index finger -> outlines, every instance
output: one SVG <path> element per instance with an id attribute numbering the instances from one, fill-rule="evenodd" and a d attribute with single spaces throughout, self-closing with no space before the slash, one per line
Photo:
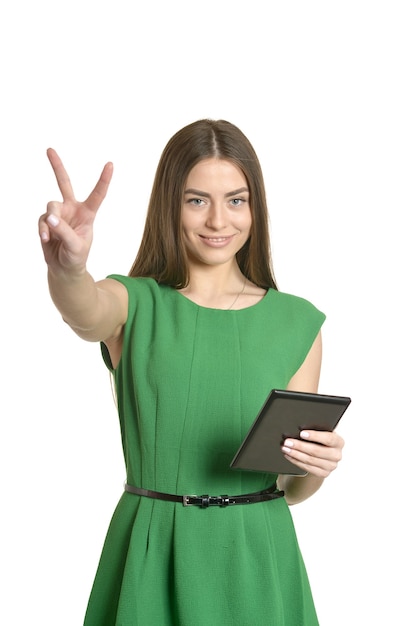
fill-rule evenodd
<path id="1" fill-rule="evenodd" d="M 47 151 L 47 155 L 54 172 L 57 182 L 59 188 L 61 192 L 62 196 L 64 200 L 73 200 L 74 196 L 73 189 L 68 175 L 66 171 L 60 158 L 54 149 L 50 148 Z"/>

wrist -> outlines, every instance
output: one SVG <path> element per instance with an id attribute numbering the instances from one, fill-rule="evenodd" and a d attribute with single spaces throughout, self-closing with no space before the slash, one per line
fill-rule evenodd
<path id="1" fill-rule="evenodd" d="M 81 282 L 86 279 L 87 276 L 90 276 L 85 265 L 81 266 L 68 268 L 62 267 L 56 267 L 48 266 L 48 277 L 53 280 L 56 280 L 68 282 L 75 282 L 73 283 Z"/>

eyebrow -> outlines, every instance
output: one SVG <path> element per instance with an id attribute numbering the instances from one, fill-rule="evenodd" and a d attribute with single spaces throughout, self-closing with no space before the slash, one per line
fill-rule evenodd
<path id="1" fill-rule="evenodd" d="M 191 188 L 185 190 L 184 194 L 191 194 L 209 198 L 210 194 L 197 189 Z M 240 194 L 244 192 L 249 192 L 249 189 L 246 187 L 242 187 L 240 188 L 232 191 L 225 194 L 225 197 L 231 197 Z"/>

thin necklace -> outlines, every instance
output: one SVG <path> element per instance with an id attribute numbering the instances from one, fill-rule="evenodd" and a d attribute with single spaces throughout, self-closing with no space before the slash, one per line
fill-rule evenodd
<path id="1" fill-rule="evenodd" d="M 232 303 L 228 308 L 227 310 L 231 310 L 232 308 L 236 303 L 239 298 L 243 293 L 245 289 L 247 277 L 244 278 L 243 286 L 241 290 L 236 296 Z"/>

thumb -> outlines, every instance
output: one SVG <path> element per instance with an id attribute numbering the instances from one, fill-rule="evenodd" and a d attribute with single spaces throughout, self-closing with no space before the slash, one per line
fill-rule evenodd
<path id="1" fill-rule="evenodd" d="M 46 222 L 52 235 L 52 239 L 58 240 L 62 242 L 67 253 L 72 256 L 77 257 L 85 254 L 84 245 L 83 241 L 78 236 L 75 232 L 64 219 L 52 213 L 50 213 L 46 218 Z"/>

